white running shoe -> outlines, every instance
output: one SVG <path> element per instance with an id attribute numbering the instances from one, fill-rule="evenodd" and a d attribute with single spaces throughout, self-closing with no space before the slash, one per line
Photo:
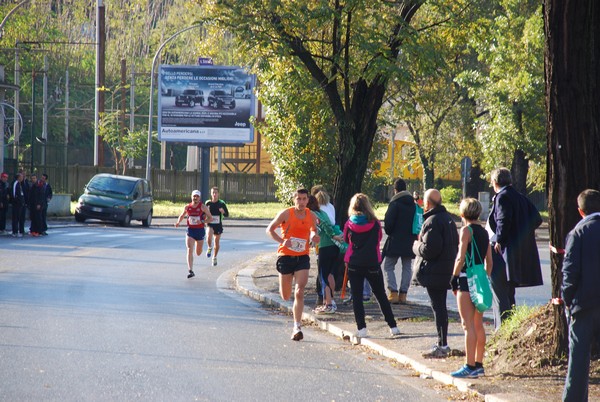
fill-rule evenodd
<path id="1" fill-rule="evenodd" d="M 367 338 L 368 336 L 367 328 L 366 327 L 357 331 L 356 336 L 356 337 L 361 338 Z"/>
<path id="2" fill-rule="evenodd" d="M 218 258 L 214 257 L 212 259 L 212 266 L 217 266 L 217 259 Z"/>

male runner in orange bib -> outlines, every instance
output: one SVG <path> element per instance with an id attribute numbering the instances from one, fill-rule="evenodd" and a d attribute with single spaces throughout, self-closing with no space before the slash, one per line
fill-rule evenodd
<path id="1" fill-rule="evenodd" d="M 310 242 L 318 244 L 319 240 L 316 217 L 307 207 L 309 191 L 305 189 L 298 189 L 294 194 L 294 200 L 295 206 L 281 211 L 268 226 L 266 230 L 267 234 L 279 244 L 276 268 L 279 273 L 280 294 L 283 300 L 290 300 L 293 282 L 296 281 L 293 310 L 294 328 L 291 339 L 297 341 L 303 339 L 303 334 L 301 330 L 301 320 L 304 307 L 304 292 L 309 276 L 310 263 L 309 254 Z M 275 232 L 279 226 L 281 234 Z"/>

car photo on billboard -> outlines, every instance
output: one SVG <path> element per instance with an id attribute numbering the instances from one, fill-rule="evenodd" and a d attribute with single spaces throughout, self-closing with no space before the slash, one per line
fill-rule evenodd
<path id="1" fill-rule="evenodd" d="M 182 93 L 176 96 L 175 101 L 175 106 L 179 107 L 185 105 L 193 108 L 197 104 L 203 107 L 204 101 L 204 95 L 202 90 L 192 89 L 185 89 Z"/>
<path id="2" fill-rule="evenodd" d="M 233 95 L 230 94 L 223 90 L 211 90 L 208 95 L 207 102 L 209 106 L 215 109 L 225 108 L 226 107 L 230 109 L 235 109 L 236 103 Z"/>

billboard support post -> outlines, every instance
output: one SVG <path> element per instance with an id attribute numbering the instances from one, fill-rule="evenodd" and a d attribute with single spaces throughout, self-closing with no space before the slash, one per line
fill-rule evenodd
<path id="1" fill-rule="evenodd" d="M 146 175 L 146 180 L 151 181 L 151 162 L 152 140 L 152 134 L 153 112 L 154 114 L 153 105 L 154 79 L 156 64 L 161 51 L 169 42 L 184 32 L 192 29 L 201 27 L 203 24 L 197 24 L 192 26 L 185 28 L 177 32 L 163 42 L 159 47 L 153 59 L 151 71 L 150 96 L 149 97 L 149 114 L 148 133 L 147 152 Z"/>

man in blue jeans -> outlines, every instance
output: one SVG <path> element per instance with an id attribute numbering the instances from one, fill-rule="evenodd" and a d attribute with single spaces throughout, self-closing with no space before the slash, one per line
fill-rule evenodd
<path id="1" fill-rule="evenodd" d="M 600 294 L 598 286 L 600 281 L 600 191 L 588 189 L 580 193 L 577 199 L 579 213 L 583 218 L 567 236 L 566 252 L 563 264 L 563 270 L 562 297 L 570 315 L 569 332 L 569 353 L 568 368 L 563 395 L 563 401 L 587 401 L 591 347 L 593 339 L 600 339 Z"/>

